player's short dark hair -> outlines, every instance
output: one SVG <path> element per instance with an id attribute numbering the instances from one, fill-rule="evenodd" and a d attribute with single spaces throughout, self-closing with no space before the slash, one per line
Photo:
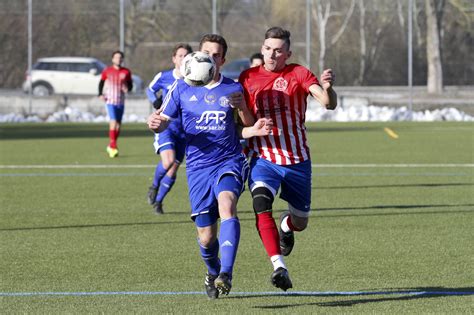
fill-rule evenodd
<path id="1" fill-rule="evenodd" d="M 186 50 L 187 50 L 188 54 L 189 53 L 193 52 L 192 48 L 189 44 L 183 43 L 179 43 L 175 45 L 173 49 L 173 57 L 176 56 L 177 51 L 182 48 Z"/>
<path id="2" fill-rule="evenodd" d="M 290 37 L 291 33 L 287 30 L 284 29 L 280 27 L 271 27 L 266 31 L 265 35 L 265 39 L 271 38 L 275 38 L 283 40 L 287 45 L 288 51 L 290 48 Z"/>
<path id="3" fill-rule="evenodd" d="M 264 60 L 263 57 L 264 56 L 260 53 L 254 53 L 249 59 L 251 63 L 254 59 L 257 59 Z"/>
<path id="4" fill-rule="evenodd" d="M 225 39 L 221 35 L 215 34 L 207 34 L 202 37 L 202 38 L 199 45 L 199 49 L 200 51 L 202 47 L 205 42 L 211 42 L 216 43 L 221 45 L 223 49 L 223 56 L 221 57 L 225 58 L 225 57 L 227 50 L 228 47 Z"/>
<path id="5" fill-rule="evenodd" d="M 117 50 L 113 52 L 111 56 L 113 57 L 115 54 L 120 54 L 123 59 L 124 57 L 124 53 L 122 51 L 118 50 Z"/>

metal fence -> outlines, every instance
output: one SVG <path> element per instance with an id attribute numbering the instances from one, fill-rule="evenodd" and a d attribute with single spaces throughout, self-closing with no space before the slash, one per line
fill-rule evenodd
<path id="1" fill-rule="evenodd" d="M 189 42 L 196 50 L 198 41 L 203 34 L 213 32 L 222 34 L 230 44 L 227 60 L 246 57 L 260 50 L 264 32 L 268 27 L 278 25 L 289 29 L 292 34 L 292 61 L 309 66 L 315 73 L 319 73 L 322 65 L 333 68 L 338 75 L 338 85 L 409 85 L 409 38 L 413 37 L 413 84 L 418 85 L 426 84 L 426 53 L 424 0 L 200 0 L 0 0 L 0 31 L 2 46 L 0 54 L 0 87 L 14 88 L 20 86 L 28 66 L 28 59 L 33 64 L 37 58 L 51 56 L 91 56 L 109 62 L 110 52 L 121 47 L 125 50 L 127 65 L 147 83 L 155 73 L 171 66 L 171 48 L 177 42 Z M 474 84 L 474 64 L 471 21 L 474 5 L 467 1 L 465 6 L 460 8 L 447 5 L 443 17 L 443 50 L 444 82 L 448 85 L 461 85 Z M 409 21 L 413 21 L 411 31 Z"/>

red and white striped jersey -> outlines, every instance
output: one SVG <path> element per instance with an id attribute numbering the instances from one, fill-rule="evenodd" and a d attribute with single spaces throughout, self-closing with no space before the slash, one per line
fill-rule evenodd
<path id="1" fill-rule="evenodd" d="M 265 70 L 263 66 L 251 68 L 242 73 L 239 80 L 244 88 L 245 99 L 249 108 L 256 120 L 263 117 L 272 118 L 274 126 L 270 136 L 250 138 L 248 142 L 249 149 L 262 158 L 279 165 L 290 165 L 299 163 L 310 159 L 310 152 L 307 142 L 305 123 L 307 104 L 307 98 L 309 94 L 309 87 L 314 84 L 320 85 L 315 75 L 309 69 L 297 64 L 288 64 L 281 72 L 272 72 Z"/>
<path id="2" fill-rule="evenodd" d="M 103 95 L 105 96 L 106 102 L 107 104 L 118 105 L 124 105 L 125 95 L 124 89 L 125 91 L 129 83 L 132 79 L 131 76 L 131 72 L 128 68 L 122 67 L 118 69 L 112 66 L 108 67 L 102 72 L 101 79 L 105 81 L 104 91 Z"/>

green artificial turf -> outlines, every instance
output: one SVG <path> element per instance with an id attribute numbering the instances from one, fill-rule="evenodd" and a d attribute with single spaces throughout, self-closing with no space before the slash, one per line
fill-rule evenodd
<path id="1" fill-rule="evenodd" d="M 152 150 L 153 137 L 144 124 L 125 124 L 119 141 L 120 157 L 112 160 L 106 154 L 107 128 L 106 124 L 0 124 L 0 313 L 203 313 L 278 313 L 287 314 L 320 313 L 445 313 L 472 313 L 474 302 L 474 232 L 474 124 L 449 122 L 421 123 L 388 123 L 307 123 L 313 165 L 312 210 L 308 229 L 296 235 L 295 249 L 286 260 L 295 287 L 290 291 L 302 294 L 284 296 L 268 282 L 272 269 L 255 228 L 251 199 L 248 190 L 242 195 L 238 205 L 242 231 L 231 294 L 216 301 L 207 300 L 203 288 L 205 269 L 200 259 L 194 226 L 190 218 L 184 167 L 179 171 L 177 181 L 164 203 L 165 215 L 155 216 L 145 199 L 158 158 Z M 274 205 L 274 218 L 286 208 L 286 203 L 278 198 Z M 395 140 L 383 130 L 388 127 L 400 137 Z M 20 293 L 35 293 L 39 295 L 13 296 Z M 93 295 L 76 295 L 86 291 Z"/>

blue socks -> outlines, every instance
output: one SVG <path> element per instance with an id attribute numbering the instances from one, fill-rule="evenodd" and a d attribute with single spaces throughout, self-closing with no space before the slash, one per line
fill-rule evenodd
<path id="1" fill-rule="evenodd" d="M 227 273 L 232 277 L 233 268 L 235 261 L 240 238 L 240 223 L 238 218 L 234 217 L 226 220 L 221 221 L 219 240 L 217 240 L 208 248 L 203 247 L 198 240 L 201 256 L 208 269 L 209 274 L 216 275 L 220 273 Z M 221 253 L 221 259 L 219 259 L 219 248 Z"/>
<path id="2" fill-rule="evenodd" d="M 218 275 L 220 272 L 221 267 L 221 263 L 220 260 L 218 256 L 219 250 L 219 241 L 217 240 L 208 248 L 203 247 L 198 238 L 198 242 L 200 249 L 201 256 L 208 269 L 208 273 L 212 275 Z"/>
<path id="3" fill-rule="evenodd" d="M 167 171 L 163 166 L 162 162 L 160 161 L 161 162 L 156 166 L 155 173 L 152 184 L 153 187 L 159 187 L 161 181 L 167 172 Z"/>
<path id="4" fill-rule="evenodd" d="M 161 181 L 160 184 L 158 193 L 156 199 L 157 202 L 162 202 L 168 192 L 170 191 L 176 180 L 176 178 L 172 178 L 168 176 L 164 176 Z"/>
<path id="5" fill-rule="evenodd" d="M 176 179 L 175 177 L 173 178 L 166 176 L 166 174 L 168 170 L 164 168 L 162 162 L 160 161 L 156 167 L 154 176 L 152 184 L 153 187 L 159 187 L 157 196 L 155 200 L 157 202 L 162 202 L 163 200 L 174 184 Z"/>
<path id="6" fill-rule="evenodd" d="M 238 217 L 234 217 L 221 221 L 219 240 L 220 240 L 221 262 L 222 266 L 220 272 L 227 273 L 232 276 L 233 267 L 235 262 L 238 247 L 240 238 L 240 223 Z"/>

